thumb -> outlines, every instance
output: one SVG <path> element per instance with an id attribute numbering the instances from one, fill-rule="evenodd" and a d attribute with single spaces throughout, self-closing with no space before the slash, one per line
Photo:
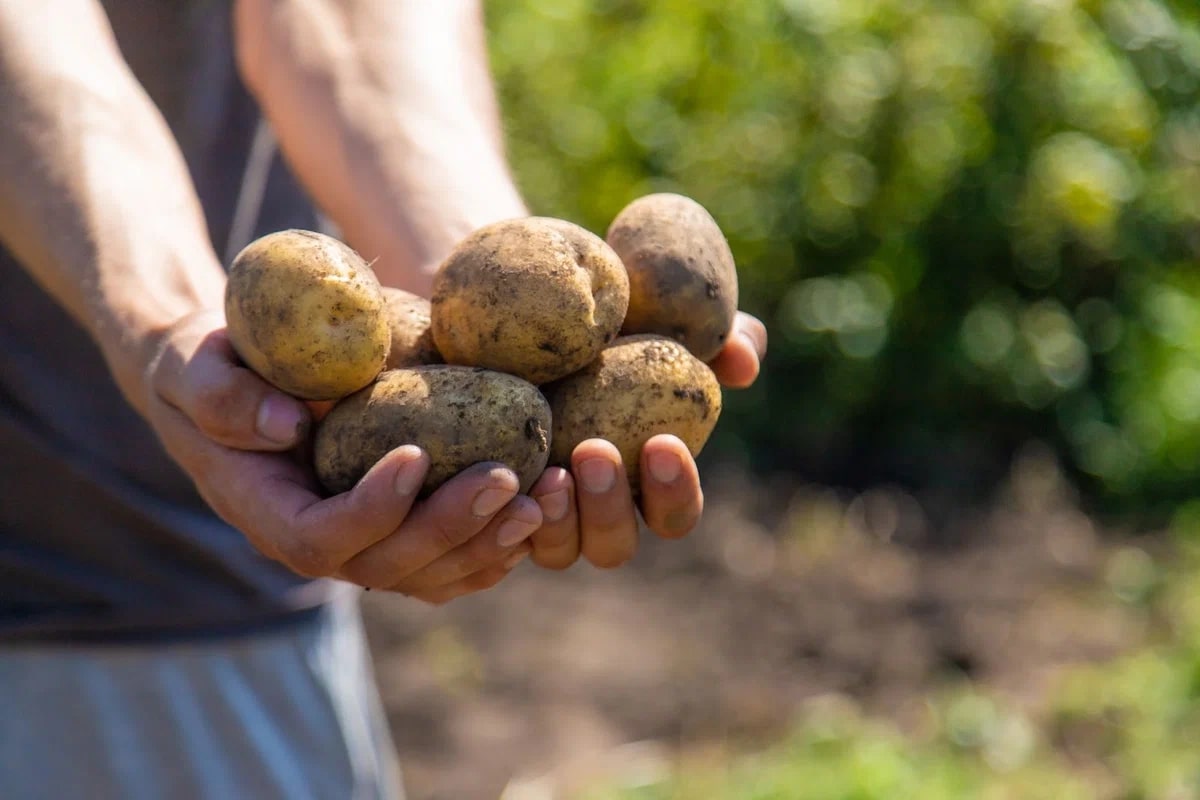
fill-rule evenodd
<path id="1" fill-rule="evenodd" d="M 757 378 L 767 351 L 767 329 L 760 320 L 744 312 L 738 311 L 733 326 L 722 350 L 709 364 L 721 384 L 726 387 L 738 389 L 750 387 Z"/>
<path id="2" fill-rule="evenodd" d="M 311 414 L 304 403 L 276 389 L 250 370 L 240 365 L 233 347 L 215 315 L 186 318 L 168 331 L 150 368 L 150 387 L 160 400 L 180 410 L 209 438 L 222 445 L 241 450 L 279 451 L 291 448 L 305 437 L 311 424 Z"/>

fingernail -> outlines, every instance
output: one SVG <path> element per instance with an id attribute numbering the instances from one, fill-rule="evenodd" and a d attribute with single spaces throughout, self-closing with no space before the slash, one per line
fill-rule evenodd
<path id="1" fill-rule="evenodd" d="M 498 545 L 505 548 L 514 546 L 525 540 L 537 529 L 538 525 L 522 520 L 513 518 L 502 523 L 497 532 L 497 541 Z"/>
<path id="2" fill-rule="evenodd" d="M 514 473 L 506 469 L 498 469 L 490 473 L 493 483 L 502 482 L 508 485 L 502 487 L 491 486 L 482 490 L 474 497 L 471 508 L 473 515 L 480 517 L 488 517 L 493 515 L 506 505 L 516 494 L 519 487 L 519 482 Z"/>
<path id="3" fill-rule="evenodd" d="M 472 512 L 475 516 L 482 517 L 492 516 L 502 508 L 514 497 L 515 493 L 505 489 L 485 489 L 476 496 L 472 504 Z"/>
<path id="4" fill-rule="evenodd" d="M 565 517 L 569 506 L 569 495 L 565 488 L 537 498 L 545 520 L 552 522 L 558 521 Z"/>
<path id="5" fill-rule="evenodd" d="M 290 444 L 301 438 L 306 418 L 298 403 L 280 395 L 270 394 L 261 402 L 256 419 L 256 428 L 259 435 L 277 444 Z"/>
<path id="6" fill-rule="evenodd" d="M 746 331 L 739 331 L 738 335 L 750 349 L 753 352 L 758 356 L 759 349 L 758 344 Z"/>
<path id="7" fill-rule="evenodd" d="M 601 458 L 594 458 L 583 461 L 579 466 L 579 477 L 582 484 L 587 491 L 594 494 L 604 493 L 612 489 L 616 483 L 617 472 L 612 463 Z"/>
<path id="8" fill-rule="evenodd" d="M 680 475 L 682 468 L 681 461 L 676 454 L 668 452 L 655 452 L 648 456 L 648 465 L 651 475 L 657 482 L 665 484 L 673 483 Z"/>
<path id="9" fill-rule="evenodd" d="M 524 560 L 529 555 L 529 551 L 524 549 L 511 554 L 504 562 L 505 568 L 510 570 L 514 568 Z"/>
<path id="10" fill-rule="evenodd" d="M 421 457 L 423 452 L 418 447 L 411 445 L 405 445 L 397 450 L 397 457 L 405 460 L 398 469 L 394 479 L 394 488 L 396 493 L 401 496 L 409 496 L 416 493 L 422 485 L 426 470 Z"/>

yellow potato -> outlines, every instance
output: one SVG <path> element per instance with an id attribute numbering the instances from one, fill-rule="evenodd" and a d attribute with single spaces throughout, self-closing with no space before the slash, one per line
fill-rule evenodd
<path id="1" fill-rule="evenodd" d="M 676 341 L 656 335 L 646 334 L 619 337 L 587 368 L 544 388 L 551 407 L 553 430 L 550 463 L 570 468 L 570 455 L 579 443 L 591 437 L 610 440 L 619 450 L 635 494 L 640 486 L 640 451 L 647 440 L 660 433 L 678 435 L 694 456 L 699 454 L 716 425 L 722 406 L 721 388 L 711 370 Z"/>
<path id="2" fill-rule="evenodd" d="M 383 368 L 391 340 L 380 286 L 375 275 L 359 255 L 335 238 L 309 231 L 287 230 L 263 236 L 245 247 L 235 258 L 229 270 L 225 301 L 228 335 L 236 352 L 249 368 L 280 389 L 299 398 L 314 400 L 337 399 L 366 386 Z"/>
<path id="3" fill-rule="evenodd" d="M 629 274 L 630 300 L 622 334 L 655 333 L 677 339 L 702 361 L 709 362 L 720 352 L 731 329 L 738 306 L 738 279 L 732 251 L 714 218 L 697 202 L 679 194 L 663 193 L 644 196 L 627 205 L 612 222 L 605 239 L 622 260 Z"/>
<path id="4" fill-rule="evenodd" d="M 601 238 L 570 222 L 546 218 L 532 217 L 503 221 L 481 228 L 466 238 L 441 265 L 434 279 L 432 302 L 432 330 L 437 349 L 448 363 L 479 366 L 516 375 L 535 384 L 547 383 L 584 367 L 617 335 L 628 304 L 628 280 L 622 263 Z"/>
<path id="5" fill-rule="evenodd" d="M 430 303 L 426 298 L 400 289 L 385 286 L 382 290 L 384 296 L 386 313 L 391 333 L 391 344 L 385 369 L 442 363 L 442 359 L 435 346 L 430 328 L 431 322 Z"/>
<path id="6" fill-rule="evenodd" d="M 547 401 L 534 385 L 513 376 L 479 368 L 445 365 L 433 365 L 384 371 L 371 385 L 340 401 L 318 425 L 314 448 L 314 464 L 319 481 L 332 493 L 347 491 L 386 453 L 405 444 L 417 445 L 427 452 L 432 463 L 422 489 L 424 496 L 467 467 L 480 462 L 502 462 L 517 473 L 523 493 L 529 489 L 545 467 L 549 455 L 550 413 Z"/>

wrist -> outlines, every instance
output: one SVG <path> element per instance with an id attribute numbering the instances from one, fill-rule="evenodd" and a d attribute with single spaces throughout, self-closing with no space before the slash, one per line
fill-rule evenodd
<path id="1" fill-rule="evenodd" d="M 412 139 L 410 148 L 380 154 L 377 150 L 369 161 L 384 179 L 370 184 L 360 194 L 358 212 L 340 215 L 347 220 L 337 219 L 350 246 L 372 263 L 381 282 L 427 297 L 437 267 L 463 239 L 485 225 L 505 219 L 527 216 L 529 212 L 502 157 L 478 137 L 449 152 L 443 148 L 453 135 L 447 131 L 443 136 L 424 140 Z M 367 167 L 352 158 L 352 173 Z"/>
<path id="2" fill-rule="evenodd" d="M 426 196 L 427 200 L 397 210 L 389 219 L 381 215 L 373 219 L 360 218 L 358 229 L 344 231 L 347 242 L 369 261 L 383 284 L 400 288 L 428 297 L 435 272 L 456 245 L 477 229 L 500 220 L 528 216 L 530 212 L 514 186 L 510 183 L 490 191 L 486 195 L 476 194 L 468 204 L 446 196 Z"/>
<path id="3" fill-rule="evenodd" d="M 165 269 L 163 279 L 154 283 L 150 290 L 130 300 L 123 291 L 113 290 L 117 297 L 107 296 L 102 292 L 93 307 L 93 335 L 120 390 L 135 409 L 144 414 L 147 397 L 147 381 L 167 334 L 186 320 L 202 315 L 211 318 L 211 327 L 215 330 L 224 326 L 223 299 L 223 277 L 219 274 L 199 280 L 182 270 Z"/>

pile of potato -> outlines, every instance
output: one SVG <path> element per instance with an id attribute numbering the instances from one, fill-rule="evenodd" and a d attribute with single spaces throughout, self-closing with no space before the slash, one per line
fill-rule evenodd
<path id="1" fill-rule="evenodd" d="M 637 199 L 618 214 L 604 240 L 572 222 L 542 217 L 512 219 L 485 226 L 464 239 L 437 269 L 431 301 L 380 285 L 369 265 L 345 244 L 323 234 L 293 230 L 268 235 L 248 245 L 231 264 L 225 299 L 229 338 L 244 363 L 273 385 L 301 399 L 337 401 L 316 429 L 313 461 L 319 482 L 332 494 L 348 490 L 388 451 L 403 444 L 418 444 L 432 459 L 423 495 L 475 462 L 502 462 L 514 470 L 526 492 L 549 463 L 569 467 L 573 447 L 592 436 L 607 439 L 619 449 L 636 493 L 640 448 L 653 434 L 674 433 L 697 455 L 711 434 L 721 411 L 721 389 L 707 362 L 720 351 L 736 314 L 738 285 L 732 252 L 715 221 L 699 203 L 677 194 L 654 194 Z"/>

